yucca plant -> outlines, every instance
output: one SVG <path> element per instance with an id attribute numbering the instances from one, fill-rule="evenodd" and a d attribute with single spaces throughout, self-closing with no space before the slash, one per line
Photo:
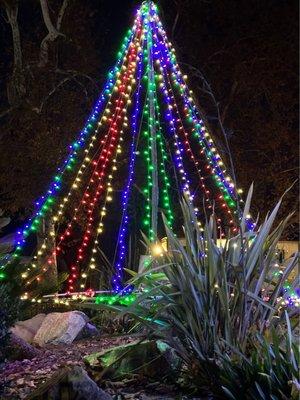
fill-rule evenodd
<path id="1" fill-rule="evenodd" d="M 249 212 L 252 193 L 251 186 L 244 208 L 244 212 L 239 224 L 239 232 L 235 237 L 228 236 L 225 244 L 221 247 L 217 245 L 217 241 L 214 216 L 207 222 L 203 232 L 198 226 L 194 212 L 188 201 L 182 200 L 182 210 L 184 218 L 184 227 L 185 247 L 165 223 L 169 250 L 163 257 L 154 258 L 149 270 L 142 274 L 134 276 L 133 282 L 137 288 L 141 285 L 146 289 L 138 297 L 135 303 L 129 308 L 115 307 L 119 311 L 128 313 L 149 329 L 154 335 L 161 338 L 174 348 L 185 364 L 184 370 L 190 382 L 197 388 L 209 387 L 215 394 L 234 398 L 238 397 L 253 399 L 272 399 L 289 398 L 292 392 L 292 384 L 286 385 L 296 380 L 298 358 L 292 345 L 293 337 L 288 315 L 278 298 L 283 289 L 283 285 L 297 264 L 298 255 L 292 259 L 282 275 L 276 277 L 271 273 L 277 244 L 291 216 L 289 215 L 272 230 L 281 200 L 260 226 L 253 231 L 247 230 L 246 216 Z M 284 347 L 282 338 L 288 336 L 288 340 Z M 247 387 L 248 393 L 242 392 Z"/>
<path id="2" fill-rule="evenodd" d="M 238 362 L 233 362 L 229 356 L 222 356 L 221 363 L 220 384 L 225 394 L 230 398 L 236 400 L 240 398 L 241 393 L 245 392 L 247 399 L 255 400 L 276 399 L 299 399 L 299 384 L 297 380 L 299 373 L 298 369 L 300 356 L 298 344 L 293 342 L 293 336 L 289 326 L 289 320 L 287 316 L 287 327 L 284 338 L 273 329 L 271 329 L 271 337 L 267 338 L 260 336 L 252 349 L 250 349 L 250 356 L 241 358 Z"/>

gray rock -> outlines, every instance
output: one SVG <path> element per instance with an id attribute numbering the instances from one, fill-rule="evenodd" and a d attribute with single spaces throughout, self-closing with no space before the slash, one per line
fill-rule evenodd
<path id="1" fill-rule="evenodd" d="M 71 368 L 65 368 L 55 373 L 48 379 L 36 388 L 30 395 L 31 400 L 49 399 L 50 400 L 72 399 L 81 400 L 112 400 L 112 397 L 100 388 L 97 385 L 88 375 L 86 371 L 81 366 L 74 366 Z"/>
<path id="2" fill-rule="evenodd" d="M 10 360 L 24 360 L 24 362 L 32 359 L 40 355 L 41 351 L 31 345 L 21 338 L 12 333 L 10 337 L 10 339 L 7 350 L 7 355 Z"/>
<path id="3" fill-rule="evenodd" d="M 13 233 L 14 234 L 9 234 L 1 238 L 0 239 L 0 255 L 3 255 L 10 252 L 14 249 L 15 245 L 15 234 Z"/>
<path id="4" fill-rule="evenodd" d="M 37 314 L 37 315 L 30 319 L 23 321 L 18 321 L 10 330 L 13 334 L 21 338 L 27 342 L 28 343 L 33 343 L 33 339 L 43 322 L 46 317 L 46 314 Z"/>
<path id="5" fill-rule="evenodd" d="M 88 321 L 88 317 L 82 312 L 78 311 L 70 311 L 72 312 L 58 313 L 51 313 L 47 315 L 39 329 L 34 337 L 33 342 L 41 346 L 48 344 L 71 344 L 77 336 L 85 326 Z"/>
<path id="6" fill-rule="evenodd" d="M 174 374 L 180 365 L 180 361 L 172 349 L 165 343 L 161 341 L 156 341 L 145 341 L 141 343 L 137 342 L 120 346 L 84 357 L 84 362 L 92 369 L 105 371 L 106 375 L 113 379 L 116 378 L 121 379 L 129 376 L 138 374 L 146 377 L 159 379 L 164 375 Z"/>
<path id="7" fill-rule="evenodd" d="M 112 400 L 112 397 L 101 389 L 97 385 L 88 375 L 86 371 L 82 367 L 76 366 L 68 373 L 68 382 L 72 387 L 73 391 L 77 396 L 76 398 L 87 400 Z"/>
<path id="8" fill-rule="evenodd" d="M 76 337 L 75 340 L 79 340 L 87 338 L 99 336 L 100 335 L 100 331 L 92 324 L 88 322 L 86 324 Z"/>

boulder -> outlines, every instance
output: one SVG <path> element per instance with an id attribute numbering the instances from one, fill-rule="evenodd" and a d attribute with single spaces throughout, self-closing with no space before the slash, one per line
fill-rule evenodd
<path id="1" fill-rule="evenodd" d="M 88 400 L 112 400 L 112 397 L 101 389 L 97 385 L 88 375 L 86 371 L 82 367 L 76 366 L 68 373 L 68 382 L 72 389 L 73 393 L 77 395 L 76 398 Z"/>
<path id="2" fill-rule="evenodd" d="M 86 371 L 81 366 L 75 366 L 71 368 L 66 368 L 55 373 L 35 390 L 30 395 L 31 400 L 49 399 L 54 400 L 68 399 L 87 400 L 112 400 L 112 397 L 100 388 L 97 385 L 88 375 Z"/>
<path id="3" fill-rule="evenodd" d="M 71 344 L 77 336 L 85 326 L 88 321 L 88 317 L 82 312 L 78 311 L 72 311 L 68 312 L 60 313 L 57 312 L 48 314 L 42 323 L 39 329 L 34 337 L 33 342 L 37 344 L 42 347 L 47 344 Z"/>
<path id="4" fill-rule="evenodd" d="M 100 333 L 98 329 L 92 324 L 88 322 L 86 324 L 76 337 L 75 340 L 79 340 L 91 337 L 94 337 L 99 336 Z"/>
<path id="5" fill-rule="evenodd" d="M 9 253 L 14 249 L 16 240 L 15 239 L 15 234 L 13 233 L 0 238 L 0 254 L 3 255 L 7 253 Z"/>
<path id="6" fill-rule="evenodd" d="M 84 362 L 93 370 L 102 371 L 107 376 L 112 379 L 121 379 L 133 375 L 141 375 L 149 378 L 156 379 L 162 378 L 162 370 L 164 375 L 173 374 L 180 367 L 180 361 L 172 349 L 165 343 L 159 340 L 153 341 L 136 342 L 120 346 L 84 357 Z"/>
<path id="7" fill-rule="evenodd" d="M 8 359 L 12 361 L 13 360 L 23 360 L 25 359 L 30 360 L 40 355 L 41 351 L 28 343 L 20 337 L 12 333 L 10 337 L 10 340 L 6 350 Z"/>
<path id="8" fill-rule="evenodd" d="M 43 322 L 46 317 L 46 314 L 37 314 L 37 315 L 30 319 L 23 321 L 18 321 L 10 330 L 13 334 L 21 338 L 28 343 L 33 343 L 33 340 L 36 334 Z"/>

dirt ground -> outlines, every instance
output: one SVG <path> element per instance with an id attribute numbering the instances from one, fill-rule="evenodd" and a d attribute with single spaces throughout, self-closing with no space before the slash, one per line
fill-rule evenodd
<path id="1" fill-rule="evenodd" d="M 54 346 L 54 345 L 41 349 L 39 355 L 31 360 L 11 361 L 4 364 L 0 372 L 0 400 L 5 399 L 16 400 L 25 399 L 37 389 L 42 384 L 48 380 L 61 369 L 67 366 L 77 365 L 84 366 L 83 360 L 83 356 L 119 345 L 128 343 L 132 341 L 132 337 L 126 336 L 121 337 L 102 337 L 77 341 L 70 345 Z M 175 387 L 159 382 L 150 382 L 145 379 L 141 378 L 137 380 L 128 380 L 117 382 L 105 382 L 101 388 L 111 395 L 115 400 L 129 400 L 133 399 L 146 400 L 161 400 L 186 399 L 187 397 L 179 395 Z"/>

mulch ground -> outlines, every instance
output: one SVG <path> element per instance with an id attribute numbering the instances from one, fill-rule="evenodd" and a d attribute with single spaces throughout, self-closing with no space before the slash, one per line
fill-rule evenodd
<path id="1" fill-rule="evenodd" d="M 108 338 L 98 337 L 100 338 L 85 339 L 74 342 L 70 345 L 53 346 L 48 346 L 40 350 L 40 354 L 36 357 L 30 360 L 14 361 L 5 363 L 0 373 L 0 387 L 2 387 L 0 399 L 12 399 L 10 400 L 25 399 L 36 388 L 50 378 L 57 371 L 62 368 L 67 366 L 78 365 L 84 366 L 83 359 L 85 355 L 91 354 L 111 347 L 130 342 L 132 339 L 128 337 Z"/>
<path id="2" fill-rule="evenodd" d="M 47 381 L 56 373 L 63 368 L 74 365 L 79 365 L 84 367 L 83 356 L 90 354 L 122 344 L 130 343 L 134 338 L 127 336 L 123 337 L 102 337 L 82 340 L 74 342 L 70 345 L 54 346 L 48 346 L 40 350 L 40 354 L 31 360 L 11 361 L 4 364 L 0 372 L 0 400 L 4 399 L 17 400 L 25 399 L 41 385 Z M 162 400 L 185 399 L 185 396 L 179 396 L 174 387 L 165 384 L 161 382 L 150 382 L 145 379 L 127 380 L 119 382 L 105 382 L 102 388 L 116 400 Z"/>

